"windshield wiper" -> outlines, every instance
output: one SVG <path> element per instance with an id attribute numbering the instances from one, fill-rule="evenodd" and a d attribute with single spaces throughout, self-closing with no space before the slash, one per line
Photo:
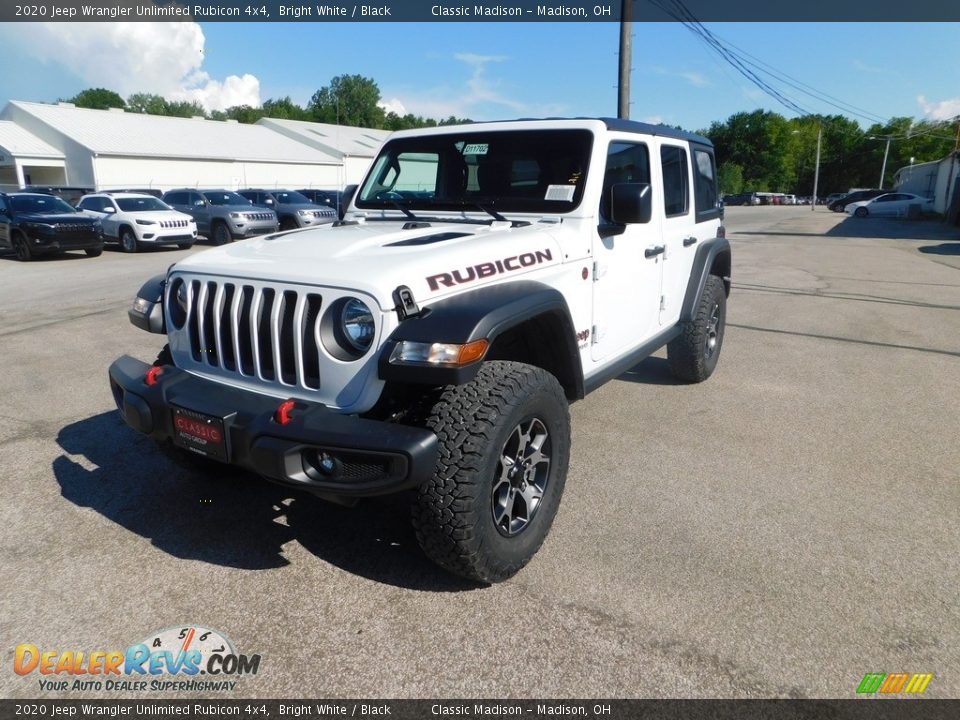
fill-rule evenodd
<path id="1" fill-rule="evenodd" d="M 410 209 L 396 200 L 390 200 L 389 202 L 395 207 L 401 211 L 404 215 L 410 219 L 415 221 L 420 220 Z"/>
<path id="2" fill-rule="evenodd" d="M 465 203 L 473 206 L 485 212 L 491 216 L 497 221 L 506 222 L 510 222 L 504 216 L 497 212 L 493 209 L 488 207 L 483 204 L 478 202 L 472 203 Z"/>

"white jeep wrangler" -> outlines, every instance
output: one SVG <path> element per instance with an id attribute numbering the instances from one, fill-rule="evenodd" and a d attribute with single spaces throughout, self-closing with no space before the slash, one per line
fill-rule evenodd
<path id="1" fill-rule="evenodd" d="M 232 464 L 338 502 L 414 489 L 413 523 L 422 548 L 440 566 L 468 578 L 491 583 L 516 574 L 542 545 L 557 511 L 567 474 L 570 442 L 568 405 L 666 345 L 672 372 L 685 381 L 700 382 L 714 371 L 722 344 L 732 256 L 721 225 L 713 149 L 708 139 L 667 128 L 619 120 L 579 119 L 485 123 L 393 133 L 383 146 L 343 220 L 332 225 L 265 236 L 195 254 L 143 286 L 129 314 L 133 324 L 169 338 L 153 366 L 124 355 L 108 371 L 115 400 L 126 423 L 177 452 Z"/>

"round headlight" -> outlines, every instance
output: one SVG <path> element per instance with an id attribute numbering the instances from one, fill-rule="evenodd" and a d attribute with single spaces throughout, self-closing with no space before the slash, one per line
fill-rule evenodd
<path id="1" fill-rule="evenodd" d="M 372 313 L 369 307 L 359 299 L 352 298 L 343 303 L 340 321 L 344 336 L 353 349 L 362 353 L 367 351 L 373 342 L 375 331 L 375 325 Z"/>

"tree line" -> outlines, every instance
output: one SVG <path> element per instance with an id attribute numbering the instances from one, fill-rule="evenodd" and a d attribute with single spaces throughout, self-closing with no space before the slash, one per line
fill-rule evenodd
<path id="1" fill-rule="evenodd" d="M 877 187 L 889 138 L 889 151 L 882 187 L 891 187 L 894 172 L 905 165 L 943 158 L 955 148 L 955 127 L 948 122 L 918 121 L 902 116 L 862 129 L 858 123 L 841 115 L 812 115 L 789 119 L 771 111 L 739 112 L 698 132 L 712 140 L 716 149 L 720 190 L 725 194 L 749 191 L 763 191 L 813 195 L 817 137 L 822 128 L 820 170 L 818 194 L 822 196 L 854 187 Z M 304 108 L 287 97 L 266 100 L 260 107 L 242 105 L 208 113 L 197 102 L 171 101 L 155 94 L 135 93 L 124 100 L 118 93 L 102 88 L 89 88 L 67 100 L 80 107 L 104 109 L 115 107 L 146 114 L 183 117 L 200 116 L 216 120 L 234 119 L 242 123 L 254 123 L 262 117 L 299 120 L 383 129 L 391 131 L 472 122 L 453 116 L 440 120 L 410 114 L 400 115 L 380 107 L 381 95 L 375 80 L 358 75 L 340 75 L 315 92 Z"/>
<path id="2" fill-rule="evenodd" d="M 169 100 L 159 95 L 147 93 L 134 93 L 125 100 L 117 92 L 104 88 L 88 88 L 65 100 L 79 107 L 98 109 L 121 108 L 131 112 L 177 117 L 203 117 L 214 120 L 235 120 L 241 123 L 251 124 L 264 117 L 309 121 L 388 130 L 392 131 L 442 125 L 469 123 L 469 119 L 452 116 L 439 120 L 409 113 L 402 115 L 380 107 L 381 95 L 375 80 L 358 75 L 340 75 L 315 92 L 305 107 L 300 106 L 288 96 L 264 101 L 261 106 L 240 105 L 208 112 L 198 102 Z"/>

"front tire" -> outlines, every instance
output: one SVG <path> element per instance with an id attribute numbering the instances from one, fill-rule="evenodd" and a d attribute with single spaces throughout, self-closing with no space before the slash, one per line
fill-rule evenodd
<path id="1" fill-rule="evenodd" d="M 212 239 L 214 244 L 220 246 L 232 242 L 233 238 L 231 233 L 226 223 L 219 221 L 214 224 L 212 232 Z"/>
<path id="2" fill-rule="evenodd" d="M 17 260 L 24 262 L 29 262 L 32 258 L 32 253 L 27 240 L 25 239 L 23 235 L 17 234 L 12 241 L 13 248 L 15 252 Z"/>
<path id="3" fill-rule="evenodd" d="M 438 565 L 467 579 L 487 583 L 505 580 L 523 568 L 543 544 L 559 507 L 569 462 L 570 426 L 568 405 L 563 390 L 554 376 L 539 368 L 515 362 L 484 362 L 473 382 L 445 388 L 425 424 L 438 435 L 440 455 L 432 478 L 421 486 L 413 510 L 413 524 L 422 549 Z"/>
<path id="4" fill-rule="evenodd" d="M 139 248 L 137 238 L 133 231 L 125 227 L 120 234 L 120 244 L 123 251 L 127 253 L 136 253 Z"/>
<path id="5" fill-rule="evenodd" d="M 866 207 L 860 207 L 855 210 L 854 215 L 859 218 L 863 218 L 868 216 L 869 212 Z"/>
<path id="6" fill-rule="evenodd" d="M 97 257 L 101 255 L 103 251 L 102 246 L 97 248 L 90 248 L 85 250 L 86 255 L 89 257 Z"/>
<path id="7" fill-rule="evenodd" d="M 718 362 L 724 334 L 726 310 L 726 292 L 721 278 L 715 275 L 709 275 L 698 304 L 696 313 L 691 321 L 684 323 L 681 334 L 668 344 L 668 359 L 672 373 L 676 378 L 687 382 L 698 383 L 710 377 Z"/>

